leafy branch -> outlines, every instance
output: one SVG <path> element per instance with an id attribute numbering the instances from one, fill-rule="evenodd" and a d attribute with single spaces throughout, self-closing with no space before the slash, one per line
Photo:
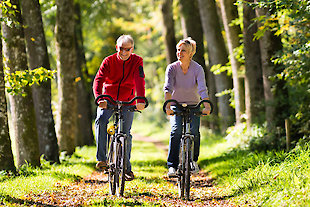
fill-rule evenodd
<path id="1" fill-rule="evenodd" d="M 12 94 L 14 95 L 18 95 L 20 94 L 24 96 L 26 95 L 23 89 L 27 86 L 31 86 L 35 84 L 39 85 L 43 82 L 53 79 L 56 72 L 56 71 L 49 70 L 42 67 L 31 70 L 19 71 L 17 71 L 12 73 L 6 72 L 5 75 L 5 80 L 7 84 L 6 86 L 7 92 Z"/>

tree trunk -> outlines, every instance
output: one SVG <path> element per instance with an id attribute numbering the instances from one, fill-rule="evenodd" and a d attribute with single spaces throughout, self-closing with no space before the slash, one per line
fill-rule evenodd
<path id="1" fill-rule="evenodd" d="M 217 120 L 218 113 L 217 100 L 218 100 L 215 95 L 216 93 L 216 89 L 214 77 L 214 74 L 210 72 L 210 69 L 206 67 L 204 55 L 205 54 L 203 40 L 203 30 L 199 12 L 197 12 L 199 9 L 197 0 L 190 1 L 186 0 L 179 0 L 181 12 L 182 13 L 181 20 L 183 23 L 183 31 L 184 37 L 192 37 L 196 42 L 196 53 L 193 58 L 193 59 L 202 66 L 205 72 L 206 77 L 206 81 L 208 88 L 209 93 L 209 97 L 214 106 L 213 116 L 214 116 L 213 120 L 210 124 L 210 128 L 214 129 L 218 128 L 217 124 L 215 120 Z"/>
<path id="2" fill-rule="evenodd" d="M 263 77 L 264 92 L 265 102 L 265 113 L 267 124 L 267 128 L 270 132 L 275 131 L 275 126 L 284 127 L 284 120 L 288 117 L 285 117 L 286 112 L 288 107 L 285 106 L 287 98 L 283 99 L 280 97 L 287 96 L 287 91 L 283 89 L 284 84 L 281 84 L 281 79 L 276 82 L 272 82 L 269 77 L 273 77 L 277 74 L 281 73 L 281 66 L 275 64 L 271 62 L 272 57 L 279 51 L 282 49 L 281 37 L 275 36 L 274 32 L 267 30 L 264 34 L 259 40 L 261 53 L 261 58 Z M 258 8 L 256 11 L 257 16 L 270 16 L 266 9 Z M 286 100 L 284 101 L 276 101 L 278 100 Z M 278 116 L 284 115 L 282 118 Z M 278 21 L 273 23 L 278 24 Z"/>
<path id="3" fill-rule="evenodd" d="M 56 135 L 54 121 L 52 113 L 51 104 L 51 81 L 47 80 L 49 81 L 43 82 L 39 85 L 35 85 L 32 87 L 33 93 L 33 98 L 35 107 L 36 119 L 39 140 L 40 154 L 43 154 L 45 159 L 52 162 L 59 162 L 59 152 Z M 39 0 L 23 0 L 21 2 L 23 21 L 24 19 L 25 28 L 24 32 L 25 32 L 27 51 L 30 69 L 35 69 L 41 67 L 48 69 L 50 69 L 50 66 L 45 37 L 40 7 Z"/>
<path id="4" fill-rule="evenodd" d="M 82 26 L 81 22 L 80 7 L 79 3 L 75 3 L 75 17 L 76 22 L 75 27 L 76 41 L 77 63 L 76 68 L 77 76 L 81 78 L 77 83 L 77 92 L 78 90 L 77 97 L 78 118 L 77 143 L 76 141 L 77 146 L 92 145 L 94 144 L 94 138 L 92 128 L 92 118 L 91 105 L 90 100 L 92 100 L 91 92 L 91 88 L 86 86 L 88 75 L 86 66 L 86 62 L 84 50 L 83 45 Z M 88 84 L 89 86 L 92 84 Z M 86 81 L 85 79 L 86 76 Z"/>
<path id="5" fill-rule="evenodd" d="M 259 41 L 253 41 L 254 35 L 257 31 L 257 24 L 253 22 L 255 17 L 255 11 L 250 7 L 246 4 L 244 4 L 243 9 L 243 19 L 244 29 L 243 33 L 244 43 L 245 67 L 246 70 L 245 75 L 245 92 L 246 106 L 247 124 L 249 128 L 251 124 L 260 122 L 262 112 L 264 111 L 263 106 L 262 108 L 264 94 L 263 89 L 263 85 L 261 63 L 261 54 L 259 46 Z M 252 3 L 255 0 L 251 0 Z"/>
<path id="6" fill-rule="evenodd" d="M 75 150 L 77 127 L 77 106 L 76 83 L 76 54 L 74 21 L 74 9 L 73 0 L 56 0 L 57 11 L 56 16 L 56 45 L 57 63 L 58 99 L 59 99 L 56 130 L 59 141 L 59 146 L 61 151 L 65 151 L 68 155 L 72 155 Z"/>
<path id="7" fill-rule="evenodd" d="M 16 169 L 15 168 L 10 138 L 8 125 L 7 106 L 6 98 L 5 93 L 5 85 L 4 76 L 2 50 L 2 37 L 0 40 L 0 94 L 0 171 L 5 170 L 10 170 L 15 171 Z M 1 24 L 0 26 L 0 32 L 1 30 Z"/>
<path id="8" fill-rule="evenodd" d="M 176 55 L 176 43 L 175 34 L 174 23 L 172 7 L 173 0 L 164 0 L 161 6 L 162 15 L 163 19 L 164 36 L 164 40 L 166 47 L 166 59 L 168 64 L 169 64 L 176 61 L 177 60 Z"/>
<path id="9" fill-rule="evenodd" d="M 240 64 L 236 58 L 234 51 L 234 49 L 240 46 L 240 40 L 239 36 L 241 33 L 241 28 L 237 25 L 231 25 L 232 21 L 238 18 L 238 9 L 236 5 L 235 7 L 236 0 L 220 0 L 222 17 L 225 30 L 230 57 L 233 78 L 234 94 L 235 106 L 235 110 L 236 124 L 240 124 L 242 115 L 245 111 L 245 97 L 243 83 L 242 83 L 244 79 L 240 77 Z"/>
<path id="10" fill-rule="evenodd" d="M 211 68 L 214 65 L 225 65 L 228 61 L 228 55 L 226 49 L 224 40 L 221 31 L 220 23 L 215 2 L 214 0 L 199 0 L 199 9 L 205 36 L 208 46 L 209 64 Z M 234 111 L 231 106 L 230 108 L 229 95 L 224 95 L 219 97 L 218 96 L 219 104 L 219 113 L 220 119 L 222 123 L 221 131 L 224 132 L 229 126 L 233 124 L 234 120 Z M 232 88 L 232 82 L 231 78 L 227 76 L 227 72 L 223 72 L 218 75 L 215 75 L 216 90 L 218 94 L 219 93 Z"/>
<path id="11" fill-rule="evenodd" d="M 30 87 L 27 85 L 24 89 L 25 96 L 20 95 L 9 95 L 12 118 L 12 124 L 15 137 L 17 164 L 19 166 L 28 163 L 34 166 L 40 166 L 40 159 L 39 148 L 36 124 L 34 106 L 32 98 L 32 92 Z M 5 66 L 10 68 L 10 72 L 22 71 L 28 69 L 27 65 L 27 57 L 25 45 L 24 33 L 22 25 L 22 20 L 19 2 L 18 0 L 11 0 L 12 5 L 16 6 L 14 19 L 21 25 L 9 27 L 3 23 L 3 36 L 6 40 L 4 43 L 4 50 Z"/>

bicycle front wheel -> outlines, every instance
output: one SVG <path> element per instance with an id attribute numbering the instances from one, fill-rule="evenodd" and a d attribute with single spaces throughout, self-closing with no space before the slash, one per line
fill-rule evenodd
<path id="1" fill-rule="evenodd" d="M 109 168 L 108 171 L 108 175 L 109 191 L 111 195 L 115 195 L 116 189 L 116 146 L 115 137 L 113 136 L 110 137 L 113 139 L 111 139 L 109 152 L 108 157 Z"/>
<path id="2" fill-rule="evenodd" d="M 190 194 L 190 181 L 191 169 L 190 165 L 191 157 L 191 139 L 189 138 L 186 139 L 186 143 L 185 160 L 185 180 L 184 184 L 185 192 L 185 197 L 188 201 L 189 200 Z"/>
<path id="3" fill-rule="evenodd" d="M 123 196 L 125 184 L 125 180 L 126 162 L 126 147 L 127 141 L 126 136 L 120 136 L 118 140 L 116 149 L 117 151 L 116 160 L 117 158 L 116 165 L 116 172 L 117 176 L 116 185 L 116 191 L 118 196 Z"/>
<path id="4" fill-rule="evenodd" d="M 184 193 L 185 179 L 185 147 L 183 139 L 182 138 L 181 143 L 179 157 L 178 175 L 178 185 L 179 197 L 182 198 L 184 197 Z"/>

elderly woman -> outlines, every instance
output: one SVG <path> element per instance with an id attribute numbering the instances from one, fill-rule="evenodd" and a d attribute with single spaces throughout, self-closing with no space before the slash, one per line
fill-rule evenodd
<path id="1" fill-rule="evenodd" d="M 195 105 L 202 99 L 208 99 L 208 93 L 205 80 L 205 74 L 203 68 L 196 62 L 192 58 L 196 52 L 196 42 L 190 37 L 179 41 L 176 47 L 177 49 L 177 61 L 168 65 L 166 69 L 164 89 L 165 100 L 174 99 L 181 103 L 185 103 L 189 105 Z M 180 141 L 182 134 L 182 118 L 179 116 L 172 116 L 170 119 L 171 127 L 171 131 L 169 145 L 169 149 L 167 161 L 168 171 L 168 177 L 176 177 L 176 169 L 179 163 L 179 155 Z M 200 122 L 200 117 L 193 114 L 191 114 L 191 132 L 194 137 L 194 143 L 193 172 L 198 174 L 199 170 L 197 162 L 198 160 L 200 144 L 200 134 L 199 130 Z M 177 110 L 175 106 L 168 104 L 166 110 L 167 115 L 172 115 L 173 111 Z M 204 104 L 204 108 L 202 112 L 205 114 L 210 114 L 210 109 L 209 104 Z"/>

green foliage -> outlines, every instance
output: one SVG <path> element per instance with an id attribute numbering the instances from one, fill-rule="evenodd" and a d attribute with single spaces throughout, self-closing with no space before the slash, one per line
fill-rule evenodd
<path id="1" fill-rule="evenodd" d="M 277 97 L 277 101 L 280 105 L 284 101 L 288 102 L 291 107 L 287 111 L 282 111 L 281 118 L 286 117 L 290 117 L 290 120 L 294 123 L 293 131 L 294 139 L 297 139 L 310 136 L 310 123 L 309 119 L 310 115 L 310 108 L 309 104 L 310 100 L 310 70 L 310 31 L 309 27 L 310 11 L 310 2 L 306 0 L 302 0 L 297 3 L 293 0 L 275 0 L 271 1 L 267 0 L 261 0 L 254 4 L 250 4 L 254 7 L 258 7 L 268 10 L 268 15 L 259 17 L 257 19 L 262 25 L 256 35 L 256 39 L 258 39 L 264 35 L 264 32 L 268 30 L 274 32 L 275 35 L 281 36 L 283 45 L 283 49 L 274 56 L 272 60 L 274 64 L 282 66 L 283 70 L 277 72 L 277 73 L 274 77 L 270 77 L 275 85 L 282 81 L 285 81 L 285 85 L 280 89 L 288 91 L 289 95 L 289 98 Z"/>
<path id="2" fill-rule="evenodd" d="M 6 87 L 8 93 L 10 93 L 14 95 L 25 95 L 23 88 L 27 86 L 31 86 L 34 84 L 41 85 L 39 84 L 43 82 L 54 78 L 54 75 L 56 71 L 49 70 L 42 67 L 39 68 L 31 70 L 20 71 L 16 71 L 12 73 L 6 72 L 5 75 L 5 80 L 8 84 Z"/>
<path id="3" fill-rule="evenodd" d="M 13 17 L 15 16 L 16 10 L 16 5 L 12 5 L 10 1 L 11 0 L 3 0 L 1 1 L 0 2 L 0 10 L 2 14 L 1 16 L 0 14 L 0 22 L 4 22 L 9 26 L 18 25 L 20 24 L 11 17 Z"/>
<path id="4" fill-rule="evenodd" d="M 284 135 L 281 136 L 282 133 L 276 132 L 278 133 L 271 133 L 267 131 L 266 124 L 260 125 L 253 125 L 248 129 L 246 123 L 241 123 L 241 124 L 228 128 L 226 132 L 228 134 L 225 138 L 230 148 L 234 149 L 243 150 L 247 150 L 252 152 L 259 151 L 265 151 L 277 149 L 277 150 L 284 149 L 286 145 L 286 140 Z"/>

